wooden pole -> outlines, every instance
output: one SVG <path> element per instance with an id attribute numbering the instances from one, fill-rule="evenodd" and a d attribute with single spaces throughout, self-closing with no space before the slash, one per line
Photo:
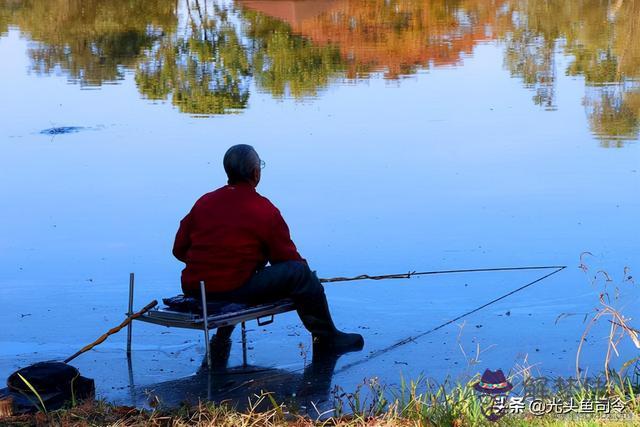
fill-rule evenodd
<path id="1" fill-rule="evenodd" d="M 109 336 L 114 334 L 118 332 L 126 326 L 130 324 L 133 320 L 141 316 L 145 313 L 150 310 L 158 304 L 156 300 L 154 300 L 142 309 L 140 311 L 129 316 L 119 325 L 111 329 L 101 336 L 94 342 L 84 347 L 80 350 L 74 354 L 63 361 L 65 363 L 69 362 L 81 354 L 89 350 L 105 341 Z"/>

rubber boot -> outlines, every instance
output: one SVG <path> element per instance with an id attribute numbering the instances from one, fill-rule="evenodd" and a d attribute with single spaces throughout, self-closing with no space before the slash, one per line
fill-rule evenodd
<path id="1" fill-rule="evenodd" d="M 298 305 L 298 313 L 306 329 L 311 332 L 313 339 L 313 354 L 326 352 L 338 354 L 361 350 L 364 345 L 364 339 L 360 334 L 352 333 L 345 333 L 338 330 L 333 323 L 325 295 L 322 293 L 315 298 Z"/>
<path id="2" fill-rule="evenodd" d="M 211 353 L 212 363 L 212 371 L 224 371 L 227 367 L 228 360 L 230 356 L 230 352 L 232 344 L 231 335 L 235 327 L 235 326 L 224 327 L 218 328 L 215 336 L 210 340 L 209 347 Z M 207 369 L 207 361 L 205 357 L 201 365 L 200 371 Z"/>

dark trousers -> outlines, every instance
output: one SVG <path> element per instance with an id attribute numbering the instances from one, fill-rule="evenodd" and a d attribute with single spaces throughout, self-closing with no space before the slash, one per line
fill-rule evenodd
<path id="1" fill-rule="evenodd" d="M 298 313 L 305 327 L 315 335 L 329 335 L 335 332 L 335 328 L 331 319 L 323 287 L 315 273 L 310 270 L 306 263 L 298 261 L 288 261 L 275 264 L 257 271 L 241 288 L 226 292 L 208 293 L 207 298 L 213 300 L 219 300 L 251 304 L 256 304 L 272 302 L 284 298 L 293 298 Z M 218 335 L 230 334 L 233 328 L 229 328 L 225 331 L 219 330 Z"/>
<path id="2" fill-rule="evenodd" d="M 315 275 L 305 263 L 297 261 L 286 261 L 264 268 L 258 271 L 241 287 L 232 291 L 212 293 L 208 293 L 208 298 L 241 303 L 253 304 L 266 303 L 285 298 L 291 298 L 297 303 L 305 304 L 309 300 L 324 298 L 324 288 Z"/>

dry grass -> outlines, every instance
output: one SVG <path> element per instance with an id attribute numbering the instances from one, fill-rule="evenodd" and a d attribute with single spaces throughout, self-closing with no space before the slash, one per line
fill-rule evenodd
<path id="1" fill-rule="evenodd" d="M 119 427 L 150 426 L 198 426 L 248 427 L 303 426 L 480 426 L 504 425 L 523 426 L 527 425 L 550 426 L 640 425 L 640 400 L 638 384 L 629 378 L 611 375 L 609 383 L 599 388 L 593 388 L 577 383 L 576 388 L 564 392 L 564 397 L 585 398 L 621 398 L 626 404 L 625 419 L 611 420 L 595 415 L 585 415 L 572 419 L 557 415 L 533 416 L 525 412 L 519 415 L 507 415 L 497 423 L 488 422 L 482 414 L 480 404 L 473 387 L 477 377 L 467 383 L 439 384 L 423 379 L 406 382 L 402 380 L 398 389 L 388 389 L 373 381 L 351 393 L 345 393 L 341 395 L 344 406 L 329 416 L 313 419 L 306 415 L 293 413 L 284 405 L 278 403 L 267 393 L 255 397 L 245 411 L 237 411 L 228 406 L 202 402 L 195 406 L 150 411 L 129 407 L 111 405 L 103 402 L 86 402 L 69 409 L 0 419 L 0 425 L 25 426 L 115 426 Z M 525 368 L 509 378 L 515 383 L 529 373 Z M 265 407 L 266 402 L 269 409 L 256 409 Z"/>
<path id="2" fill-rule="evenodd" d="M 597 324 L 605 319 L 609 322 L 609 329 L 606 344 L 606 349 L 603 366 L 607 385 L 610 381 L 611 363 L 614 356 L 619 357 L 618 347 L 625 338 L 629 339 L 637 349 L 640 349 L 639 331 L 633 328 L 630 324 L 631 319 L 622 313 L 621 302 L 621 290 L 628 289 L 635 284 L 629 268 L 625 267 L 623 271 L 623 277 L 619 284 L 615 284 L 609 273 L 603 270 L 597 270 L 591 279 L 592 286 L 601 288 L 599 295 L 599 306 L 595 308 L 581 338 L 576 354 L 576 378 L 580 379 L 582 375 L 586 377 L 586 372 L 583 374 L 579 364 L 584 344 L 589 334 Z M 584 258 L 592 253 L 584 252 L 580 257 L 580 269 L 588 275 L 590 269 Z M 623 370 L 635 363 L 639 358 L 635 358 L 623 364 Z"/>

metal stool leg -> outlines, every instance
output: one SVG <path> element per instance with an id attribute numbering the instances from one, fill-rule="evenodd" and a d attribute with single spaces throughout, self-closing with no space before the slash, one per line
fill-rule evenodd
<path id="1" fill-rule="evenodd" d="M 130 273 L 129 288 L 129 294 L 128 309 L 127 316 L 131 316 L 133 313 L 133 305 L 134 283 L 134 272 Z M 127 355 L 129 358 L 131 354 L 132 342 L 132 326 L 133 322 L 128 323 L 127 336 Z"/>
<path id="2" fill-rule="evenodd" d="M 246 330 L 246 326 L 244 320 L 241 324 L 242 347 L 243 362 L 243 366 L 247 366 L 247 349 Z"/>
<path id="3" fill-rule="evenodd" d="M 131 402 L 131 405 L 134 406 L 136 405 L 136 395 L 134 381 L 133 371 L 132 360 L 131 355 L 128 355 L 127 360 L 128 375 L 129 383 L 129 390 Z"/>
<path id="4" fill-rule="evenodd" d="M 207 365 L 210 373 L 212 370 L 212 361 L 210 352 L 209 333 L 207 306 L 206 294 L 204 281 L 200 281 L 200 287 L 201 291 L 202 303 L 203 318 L 205 342 L 205 349 L 207 361 Z"/>

